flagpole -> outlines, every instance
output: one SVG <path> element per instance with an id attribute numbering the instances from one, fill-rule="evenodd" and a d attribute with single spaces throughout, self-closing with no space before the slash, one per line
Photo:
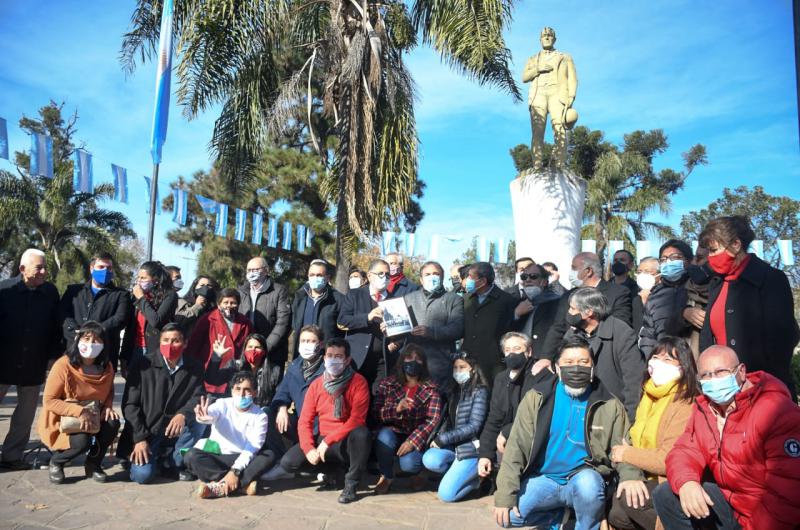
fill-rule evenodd
<path id="1" fill-rule="evenodd" d="M 155 217 L 157 204 L 158 176 L 159 174 L 159 164 L 154 164 L 152 180 L 150 190 L 150 204 L 148 228 L 147 251 L 147 261 L 152 261 L 153 250 L 154 232 Z"/>

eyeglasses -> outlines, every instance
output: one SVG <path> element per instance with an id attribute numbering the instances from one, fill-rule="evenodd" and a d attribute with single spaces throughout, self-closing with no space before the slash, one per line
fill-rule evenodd
<path id="1" fill-rule="evenodd" d="M 258 272 L 265 270 L 265 267 L 260 267 L 258 268 L 248 268 L 246 271 L 247 273 Z"/>
<path id="2" fill-rule="evenodd" d="M 738 365 L 733 368 L 727 369 L 718 369 L 713 371 L 698 373 L 698 380 L 704 381 L 726 377 L 735 373 L 741 365 Z"/>
<path id="3" fill-rule="evenodd" d="M 376 276 L 380 278 L 385 278 L 388 274 L 389 273 L 383 272 L 375 272 L 371 271 L 368 273 Z"/>
<path id="4" fill-rule="evenodd" d="M 674 253 L 667 256 L 661 257 L 659 260 L 660 263 L 663 263 L 667 261 L 684 260 L 685 258 L 682 254 L 678 253 Z"/>
<path id="5" fill-rule="evenodd" d="M 520 273 L 520 278 L 522 281 L 531 280 L 537 280 L 541 278 L 541 275 L 537 274 Z"/>

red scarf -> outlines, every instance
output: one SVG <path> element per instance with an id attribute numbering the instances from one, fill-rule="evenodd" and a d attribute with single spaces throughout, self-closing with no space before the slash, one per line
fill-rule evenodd
<path id="1" fill-rule="evenodd" d="M 738 279 L 750 261 L 749 253 L 736 268 L 728 275 L 724 277 L 723 285 L 717 298 L 710 310 L 710 327 L 716 344 L 727 345 L 727 338 L 725 320 L 728 291 L 730 282 Z"/>
<path id="2" fill-rule="evenodd" d="M 394 275 L 390 275 L 390 280 L 388 285 L 387 290 L 390 294 L 393 294 L 397 284 L 405 277 L 403 272 L 399 272 L 398 274 Z"/>

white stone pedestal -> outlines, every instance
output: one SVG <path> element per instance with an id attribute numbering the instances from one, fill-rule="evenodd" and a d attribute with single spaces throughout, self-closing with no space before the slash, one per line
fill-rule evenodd
<path id="1" fill-rule="evenodd" d="M 528 172 L 513 180 L 510 184 L 511 199 L 515 229 L 516 257 L 531 257 L 538 263 L 552 261 L 558 266 L 562 283 L 568 287 L 568 277 L 572 259 L 581 249 L 581 230 L 586 189 L 586 181 L 567 170 L 544 169 L 537 172 Z"/>

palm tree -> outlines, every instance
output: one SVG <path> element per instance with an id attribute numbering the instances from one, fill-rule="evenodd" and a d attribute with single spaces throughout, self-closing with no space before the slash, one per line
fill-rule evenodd
<path id="1" fill-rule="evenodd" d="M 519 91 L 508 68 L 510 54 L 501 35 L 511 20 L 511 0 L 415 0 L 408 5 L 398 0 L 182 0 L 175 5 L 174 29 L 180 57 L 177 65 L 178 97 L 189 119 L 217 104 L 223 105 L 210 143 L 224 178 L 238 186 L 252 178 L 253 167 L 263 149 L 280 138 L 285 128 L 303 124 L 311 146 L 326 167 L 321 190 L 336 210 L 338 286 L 346 284 L 349 258 L 358 241 L 378 233 L 388 216 L 402 216 L 414 194 L 417 175 L 417 138 L 414 113 L 414 86 L 402 58 L 420 40 L 433 46 L 448 64 L 480 83 L 496 85 L 519 99 Z M 137 62 L 153 57 L 158 37 L 161 1 L 139 0 L 131 19 L 132 28 L 123 38 L 122 62 L 131 71 Z"/>

